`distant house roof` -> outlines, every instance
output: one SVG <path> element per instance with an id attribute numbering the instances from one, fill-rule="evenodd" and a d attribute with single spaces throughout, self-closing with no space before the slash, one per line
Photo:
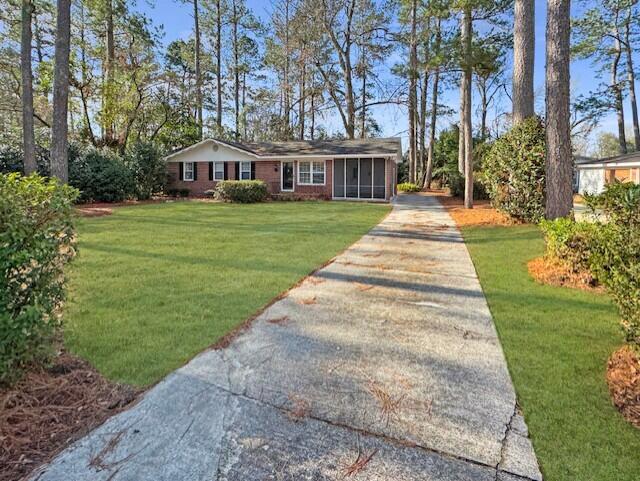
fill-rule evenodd
<path id="1" fill-rule="evenodd" d="M 316 156 L 321 157 L 360 156 L 394 156 L 399 163 L 402 156 L 400 138 L 393 137 L 391 138 L 377 138 L 346 140 L 316 140 L 273 142 L 241 143 L 218 139 L 206 139 L 189 147 L 176 151 L 165 158 L 169 159 L 178 154 L 192 149 L 205 143 L 213 143 L 230 147 L 260 158 L 301 157 L 311 157 Z"/>
<path id="2" fill-rule="evenodd" d="M 576 168 L 600 168 L 631 167 L 640 167 L 640 152 L 633 152 L 631 153 L 625 154 L 599 159 L 584 157 L 575 157 Z"/>

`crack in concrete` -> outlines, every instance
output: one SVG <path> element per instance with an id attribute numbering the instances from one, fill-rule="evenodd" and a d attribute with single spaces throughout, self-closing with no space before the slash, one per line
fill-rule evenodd
<path id="1" fill-rule="evenodd" d="M 512 430 L 512 426 L 514 418 L 517 414 L 518 408 L 517 403 L 515 401 L 513 411 L 508 421 L 505 425 L 505 431 L 501 443 L 500 455 L 499 460 L 495 467 L 496 474 L 495 475 L 495 481 L 499 481 L 499 476 L 500 472 L 508 472 L 501 470 L 500 466 L 504 463 L 505 459 L 505 455 L 507 440 L 509 434 Z M 510 472 L 509 472 L 509 474 L 515 474 Z M 528 478 L 522 478 L 525 479 L 530 479 Z"/>
<path id="2" fill-rule="evenodd" d="M 524 481 L 537 481 L 532 478 L 525 477 L 503 470 L 499 467 L 503 460 L 502 457 L 507 434 L 509 432 L 511 424 L 517 412 L 517 405 L 506 427 L 505 435 L 502 441 L 501 457 L 499 462 L 495 466 L 486 463 L 450 453 L 409 441 L 373 432 L 344 423 L 337 422 L 310 414 L 306 416 L 309 419 L 334 427 L 344 429 L 357 434 L 363 434 L 397 446 L 416 448 L 428 453 L 435 454 L 446 459 L 450 459 L 490 469 L 496 471 L 496 481 L 498 481 L 499 472 L 515 476 Z M 289 415 L 293 412 L 286 407 L 286 401 L 281 405 L 277 405 L 264 400 L 252 397 L 245 392 L 241 393 L 235 392 L 213 383 L 208 383 L 213 387 L 219 389 L 233 397 L 240 398 L 253 402 L 262 406 L 277 410 Z M 223 421 L 226 416 L 226 411 L 228 408 L 228 402 L 224 407 Z M 227 432 L 223 425 L 223 432 Z M 217 475 L 219 474 L 219 465 Z"/>

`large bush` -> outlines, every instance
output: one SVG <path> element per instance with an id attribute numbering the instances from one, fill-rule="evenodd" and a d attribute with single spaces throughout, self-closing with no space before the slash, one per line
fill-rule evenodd
<path id="1" fill-rule="evenodd" d="M 242 181 L 228 180 L 219 182 L 216 186 L 215 193 L 215 197 L 219 200 L 242 203 L 251 203 L 264 201 L 268 195 L 267 187 L 264 181 L 260 180 Z"/>
<path id="2" fill-rule="evenodd" d="M 120 157 L 110 151 L 90 148 L 69 159 L 69 184 L 80 190 L 80 202 L 120 202 L 135 195 L 135 183 L 132 171 L 128 168 Z"/>
<path id="3" fill-rule="evenodd" d="M 588 202 L 592 208 L 602 210 L 608 222 L 597 230 L 597 243 L 591 262 L 593 271 L 598 279 L 607 289 L 618 306 L 622 319 L 622 325 L 626 339 L 635 349 L 640 350 L 640 185 L 627 183 L 609 185 L 603 194 L 594 198 L 589 198 Z"/>
<path id="4" fill-rule="evenodd" d="M 545 183 L 545 133 L 543 124 L 539 118 L 533 117 L 519 123 L 507 133 L 495 141 L 483 160 L 481 179 L 494 206 L 517 221 L 539 222 L 544 217 Z"/>
<path id="5" fill-rule="evenodd" d="M 602 212 L 607 222 L 578 222 L 568 219 L 560 219 L 553 221 L 546 221 L 541 224 L 546 238 L 548 255 L 562 260 L 574 269 L 588 269 L 599 283 L 604 285 L 619 308 L 625 338 L 636 350 L 640 350 L 640 185 L 629 184 L 613 184 L 607 187 L 604 193 L 598 196 L 587 196 L 587 202 L 594 212 Z"/>
<path id="6" fill-rule="evenodd" d="M 12 172 L 24 173 L 24 155 L 21 147 L 19 147 L 8 145 L 0 146 L 0 173 L 14 173 Z M 49 151 L 39 146 L 36 146 L 36 160 L 38 168 L 38 172 L 42 175 L 49 175 Z"/>
<path id="7" fill-rule="evenodd" d="M 132 172 L 135 184 L 135 188 L 138 199 L 144 200 L 148 199 L 155 193 L 162 192 L 165 186 L 167 179 L 167 171 L 166 164 L 159 150 L 154 144 L 146 142 L 137 142 L 129 151 L 127 157 L 127 164 Z"/>
<path id="8" fill-rule="evenodd" d="M 55 180 L 46 180 L 36 174 L 25 178 L 18 174 L 0 174 L 0 384 L 12 381 L 26 365 L 44 358 L 49 354 L 53 335 L 60 322 L 60 308 L 64 298 L 64 283 L 63 266 L 75 256 L 75 236 L 72 220 L 72 204 L 78 194 L 76 190 L 66 185 L 61 185 Z"/>

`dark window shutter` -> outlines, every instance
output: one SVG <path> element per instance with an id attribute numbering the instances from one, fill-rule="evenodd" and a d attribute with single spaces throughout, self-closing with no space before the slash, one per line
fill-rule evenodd
<path id="1" fill-rule="evenodd" d="M 184 164 L 183 162 L 179 162 L 179 179 L 180 181 L 184 180 Z"/>
<path id="2" fill-rule="evenodd" d="M 251 180 L 255 180 L 255 174 L 256 168 L 255 170 L 256 164 L 255 162 L 251 162 Z"/>
<path id="3" fill-rule="evenodd" d="M 224 162 L 224 171 L 223 178 L 224 180 L 228 180 L 228 162 Z"/>
<path id="4" fill-rule="evenodd" d="M 196 181 L 197 179 L 197 168 L 198 162 L 193 162 L 193 180 Z"/>
<path id="5" fill-rule="evenodd" d="M 235 162 L 235 180 L 240 180 L 240 162 Z"/>
<path id="6" fill-rule="evenodd" d="M 215 180 L 214 179 L 214 164 L 213 162 L 209 162 L 209 181 Z"/>

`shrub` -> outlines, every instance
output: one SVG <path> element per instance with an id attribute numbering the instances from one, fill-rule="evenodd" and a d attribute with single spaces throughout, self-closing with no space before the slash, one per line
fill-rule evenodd
<path id="1" fill-rule="evenodd" d="M 119 202 L 131 197 L 135 194 L 135 183 L 133 175 L 119 156 L 109 151 L 89 148 L 74 158 L 70 158 L 69 169 L 69 184 L 80 189 L 80 202 Z"/>
<path id="2" fill-rule="evenodd" d="M 542 221 L 540 225 L 545 237 L 546 251 L 546 255 L 561 261 L 567 265 L 573 272 L 580 272 L 591 271 L 591 265 L 593 253 L 596 246 L 597 239 L 596 234 L 598 230 L 602 226 L 589 222 L 576 222 L 570 219 L 564 218 L 560 218 L 550 221 L 546 220 Z"/>
<path id="3" fill-rule="evenodd" d="M 190 189 L 186 188 L 182 188 L 177 190 L 177 192 L 180 197 L 185 198 L 189 196 L 190 194 Z"/>
<path id="4" fill-rule="evenodd" d="M 46 180 L 36 174 L 26 177 L 16 174 L 0 175 L 0 384 L 15 380 L 23 368 L 30 363 L 45 359 L 51 351 L 51 343 L 56 330 L 60 323 L 60 310 L 64 297 L 64 285 L 63 266 L 75 256 L 75 236 L 72 220 L 72 204 L 78 194 L 77 190 L 58 183 L 55 179 Z"/>
<path id="5" fill-rule="evenodd" d="M 220 200 L 232 202 L 246 203 L 261 202 L 267 198 L 268 194 L 266 183 L 260 180 L 241 181 L 229 180 L 220 182 L 216 185 L 215 192 L 215 197 Z"/>
<path id="6" fill-rule="evenodd" d="M 403 192 L 419 192 L 421 189 L 417 184 L 409 182 L 404 182 L 397 185 L 397 187 L 398 191 Z"/>
<path id="7" fill-rule="evenodd" d="M 23 152 L 21 147 L 15 147 L 8 145 L 0 147 L 0 173 L 14 173 L 12 172 L 24 173 L 24 159 Z M 36 160 L 38 168 L 38 173 L 45 176 L 49 175 L 49 151 L 39 146 L 36 146 Z"/>
<path id="8" fill-rule="evenodd" d="M 597 241 L 592 260 L 592 269 L 598 279 L 607 289 L 618 306 L 626 339 L 636 350 L 640 350 L 640 185 L 626 184 L 610 184 L 600 196 L 590 197 L 587 201 L 592 208 L 600 208 L 608 219 L 607 225 L 597 230 Z"/>
<path id="9" fill-rule="evenodd" d="M 147 200 L 155 193 L 162 192 L 167 180 L 167 171 L 166 164 L 159 150 L 154 144 L 147 142 L 136 142 L 128 153 L 126 163 L 132 173 L 135 184 L 135 191 L 139 200 Z"/>
<path id="10" fill-rule="evenodd" d="M 483 160 L 481 179 L 494 206 L 517 221 L 538 222 L 544 217 L 545 183 L 545 134 L 544 127 L 540 119 L 533 117 L 518 124 L 507 133 L 495 141 Z"/>

